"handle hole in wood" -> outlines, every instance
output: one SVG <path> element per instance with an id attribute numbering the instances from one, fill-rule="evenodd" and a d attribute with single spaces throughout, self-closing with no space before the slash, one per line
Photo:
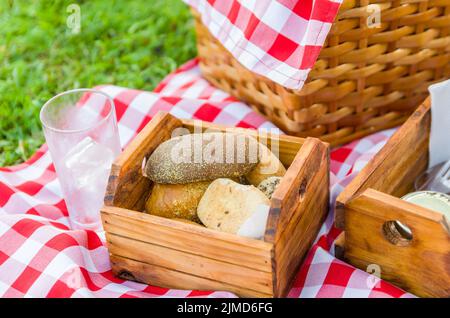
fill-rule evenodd
<path id="1" fill-rule="evenodd" d="M 410 244 L 413 238 L 413 235 L 411 230 L 409 227 L 397 220 L 392 220 L 384 223 L 383 226 L 383 234 L 385 237 L 391 244 L 399 246 L 406 246 Z"/>

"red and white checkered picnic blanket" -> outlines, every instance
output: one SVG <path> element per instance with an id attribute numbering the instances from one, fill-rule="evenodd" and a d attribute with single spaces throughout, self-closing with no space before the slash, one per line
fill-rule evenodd
<path id="1" fill-rule="evenodd" d="M 216 297 L 235 297 L 230 292 L 207 291 L 173 290 L 126 281 L 116 278 L 111 274 L 108 252 L 104 242 L 104 233 L 81 230 L 70 230 L 68 226 L 67 211 L 49 153 L 45 145 L 30 160 L 17 166 L 0 169 L 0 296 L 7 297 L 191 297 L 199 296 Z M 158 110 L 166 110 L 181 118 L 195 118 L 235 126 L 257 128 L 274 126 L 247 106 L 207 83 L 200 75 L 196 60 L 192 60 L 166 78 L 153 93 L 112 86 L 100 86 L 101 90 L 111 95 L 115 102 L 121 140 L 124 147 Z M 333 241 L 340 232 L 332 226 L 333 215 L 331 211 L 303 265 L 299 271 L 293 287 L 289 294 L 290 297 L 411 297 L 407 293 L 379 279 L 338 260 L 333 255 Z M 375 134 L 335 150 L 331 154 L 331 196 L 333 201 L 341 190 L 364 165 L 381 147 L 394 130 L 390 130 Z"/>
<path id="2" fill-rule="evenodd" d="M 318 56 L 335 18 L 342 0 L 198 0 L 183 0 L 199 12 L 203 23 L 217 40 L 244 66 L 250 70 L 286 87 L 299 90 L 303 85 Z"/>

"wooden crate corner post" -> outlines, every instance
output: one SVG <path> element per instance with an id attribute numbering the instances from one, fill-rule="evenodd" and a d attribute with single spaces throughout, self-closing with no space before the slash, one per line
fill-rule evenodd
<path id="1" fill-rule="evenodd" d="M 178 119 L 166 112 L 159 111 L 153 118 L 131 142 L 118 158 L 113 163 L 106 191 L 104 202 L 105 206 L 113 206 L 131 209 L 142 210 L 146 198 L 142 194 L 149 191 L 150 181 L 142 175 L 142 169 L 143 162 L 156 148 L 160 143 L 170 138 L 173 130 L 178 127 L 182 127 L 182 122 Z"/>
<path id="2" fill-rule="evenodd" d="M 304 144 L 292 163 L 272 198 L 272 207 L 267 224 L 265 240 L 274 244 L 273 258 L 274 278 L 274 295 L 279 297 L 287 294 L 295 276 L 309 249 L 317 235 L 328 212 L 329 200 L 329 145 L 315 138 L 307 138 Z"/>

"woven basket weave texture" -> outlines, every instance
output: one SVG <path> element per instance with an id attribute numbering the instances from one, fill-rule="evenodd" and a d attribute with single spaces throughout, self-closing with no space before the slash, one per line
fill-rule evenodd
<path id="1" fill-rule="evenodd" d="M 296 90 L 287 89 L 262 76 L 253 73 L 241 65 L 210 33 L 202 23 L 198 14 L 194 12 L 196 23 L 197 43 L 202 73 L 214 85 L 247 102 L 255 109 L 266 116 L 287 133 L 303 137 L 308 136 L 318 137 L 334 146 L 348 142 L 374 132 L 401 124 L 428 95 L 427 89 L 428 85 L 450 78 L 450 0 L 401 0 L 390 1 L 344 0 L 319 56 L 302 89 Z M 381 22 L 379 26 L 370 28 L 367 23 L 375 4 L 381 12 Z"/>

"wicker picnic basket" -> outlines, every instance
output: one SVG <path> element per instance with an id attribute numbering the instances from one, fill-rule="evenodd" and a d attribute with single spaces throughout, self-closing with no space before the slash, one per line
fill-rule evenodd
<path id="1" fill-rule="evenodd" d="M 308 136 L 318 137 L 334 146 L 345 143 L 371 133 L 401 124 L 427 96 L 427 86 L 450 77 L 450 0 L 344 0 L 316 63 L 302 89 L 298 90 L 287 89 L 262 76 L 253 73 L 245 68 L 213 37 L 195 12 L 198 50 L 201 70 L 206 78 L 216 86 L 247 102 L 255 109 L 270 119 L 287 133 L 303 137 Z M 367 27 L 367 20 L 375 3 L 381 11 L 381 26 L 372 28 Z"/>

